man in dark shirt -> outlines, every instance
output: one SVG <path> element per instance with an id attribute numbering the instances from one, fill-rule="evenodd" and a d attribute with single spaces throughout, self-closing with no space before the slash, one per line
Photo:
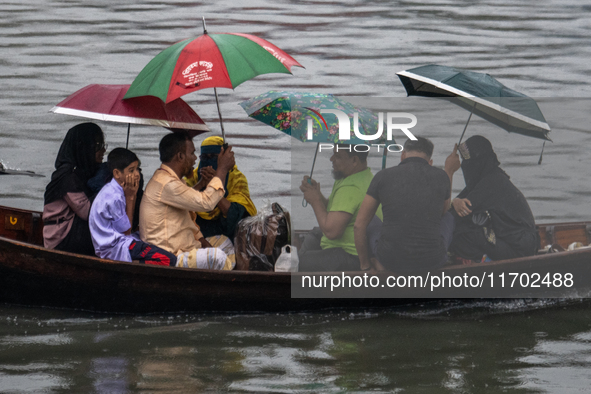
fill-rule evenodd
<path id="1" fill-rule="evenodd" d="M 409 140 L 405 143 L 400 165 L 385 169 L 375 175 L 360 208 L 355 224 L 355 241 L 362 269 L 367 270 L 373 268 L 379 270 L 385 269 L 398 272 L 410 272 L 430 269 L 443 265 L 447 258 L 447 248 L 451 241 L 454 221 L 450 213 L 443 217 L 450 205 L 452 175 L 461 167 L 456 146 L 445 162 L 445 171 L 432 166 L 433 143 L 424 138 L 418 136 L 416 140 Z M 366 237 L 366 229 L 379 204 L 383 206 L 383 224 L 376 259 L 369 259 Z"/>

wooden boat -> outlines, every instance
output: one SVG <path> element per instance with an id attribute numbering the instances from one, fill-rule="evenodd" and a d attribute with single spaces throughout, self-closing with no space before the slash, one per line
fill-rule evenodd
<path id="1" fill-rule="evenodd" d="M 135 313 L 197 311 L 292 311 L 330 308 L 379 307 L 409 303 L 413 300 L 436 297 L 443 298 L 466 297 L 470 298 L 491 297 L 535 297 L 564 296 L 564 290 L 582 292 L 591 282 L 591 248 L 537 255 L 531 257 L 462 266 L 447 266 L 430 275 L 481 276 L 488 281 L 490 275 L 496 280 L 504 273 L 506 284 L 501 290 L 499 281 L 491 294 L 459 288 L 433 292 L 427 287 L 385 288 L 386 293 L 378 294 L 372 290 L 361 293 L 345 288 L 332 289 L 312 289 L 316 298 L 292 298 L 292 286 L 298 286 L 307 273 L 290 273 L 196 270 L 144 265 L 100 259 L 47 249 L 43 247 L 41 213 L 0 206 L 0 218 L 4 219 L 0 229 L 0 302 L 24 305 L 71 308 L 96 311 Z M 542 245 L 555 244 L 565 248 L 574 241 L 588 245 L 591 241 L 591 222 L 539 225 Z M 539 291 L 529 286 L 508 286 L 510 272 L 528 276 L 530 282 L 533 274 L 556 273 L 573 275 L 575 285 L 567 289 L 543 288 Z M 362 272 L 344 273 L 317 273 L 319 277 L 334 275 L 363 276 Z M 379 277 L 384 281 L 391 273 L 379 273 Z"/>

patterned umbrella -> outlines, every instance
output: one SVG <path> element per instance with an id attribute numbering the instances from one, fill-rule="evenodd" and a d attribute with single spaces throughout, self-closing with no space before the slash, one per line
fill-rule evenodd
<path id="1" fill-rule="evenodd" d="M 339 144 L 359 144 L 376 143 L 389 145 L 396 142 L 387 140 L 384 132 L 378 140 L 369 141 L 358 138 L 353 129 L 355 122 L 350 122 L 350 139 L 340 140 L 338 117 L 333 114 L 321 113 L 322 111 L 335 109 L 343 112 L 353 121 L 357 113 L 357 127 L 360 134 L 365 135 L 374 135 L 378 129 L 379 123 L 379 117 L 367 109 L 354 106 L 348 102 L 332 95 L 327 94 L 281 91 L 270 91 L 245 101 L 240 104 L 249 116 L 273 127 L 303 142 L 327 142 Z M 309 128 L 308 123 L 312 123 L 313 131 L 312 138 L 309 138 L 308 132 Z"/>
<path id="2" fill-rule="evenodd" d="M 395 140 L 387 141 L 383 133 L 379 139 L 370 142 L 357 137 L 354 132 L 355 118 L 357 118 L 357 128 L 359 133 L 363 135 L 374 135 L 378 129 L 379 123 L 379 117 L 366 109 L 355 106 L 331 94 L 326 94 L 282 91 L 271 91 L 239 103 L 249 116 L 273 127 L 303 142 L 314 142 L 318 144 L 325 142 L 336 144 L 383 144 L 388 145 L 395 144 Z M 339 130 L 340 123 L 334 114 L 322 114 L 322 110 L 338 110 L 343 112 L 354 122 L 350 122 L 349 131 L 350 139 L 341 140 Z M 318 151 L 317 146 L 315 153 L 310 174 L 311 179 Z M 387 150 L 383 149 L 382 168 L 385 168 Z M 312 129 L 312 134 L 310 139 L 309 129 Z M 308 205 L 303 200 L 303 206 Z"/>

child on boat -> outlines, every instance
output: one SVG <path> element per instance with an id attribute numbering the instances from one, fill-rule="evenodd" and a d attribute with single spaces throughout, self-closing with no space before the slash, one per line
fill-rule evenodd
<path id="1" fill-rule="evenodd" d="M 133 221 L 135 202 L 140 180 L 139 161 L 138 157 L 131 151 L 123 148 L 116 148 L 108 156 L 108 163 L 112 178 L 101 190 L 95 199 L 90 210 L 89 219 L 90 232 L 97 257 L 130 262 L 137 259 L 141 263 L 156 265 L 176 266 L 177 256 L 162 249 L 136 239 L 131 234 L 131 225 Z"/>

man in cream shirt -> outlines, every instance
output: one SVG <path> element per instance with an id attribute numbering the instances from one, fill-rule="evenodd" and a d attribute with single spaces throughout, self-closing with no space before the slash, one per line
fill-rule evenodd
<path id="1" fill-rule="evenodd" d="M 223 249 L 232 244 L 228 239 L 218 248 L 214 248 L 203 236 L 195 222 L 194 211 L 212 211 L 224 195 L 225 191 L 223 187 L 226 175 L 235 164 L 234 155 L 230 146 L 219 154 L 216 174 L 208 184 L 198 184 L 191 188 L 182 180 L 183 176 L 191 175 L 197 158 L 193 141 L 186 133 L 172 133 L 165 136 L 159 144 L 160 159 L 162 163 L 148 183 L 140 207 L 140 234 L 142 241 L 155 245 L 178 256 L 176 267 L 211 269 L 232 269 L 232 265 Z"/>

